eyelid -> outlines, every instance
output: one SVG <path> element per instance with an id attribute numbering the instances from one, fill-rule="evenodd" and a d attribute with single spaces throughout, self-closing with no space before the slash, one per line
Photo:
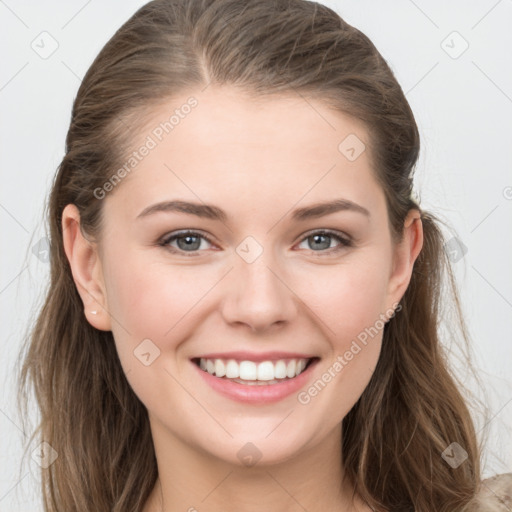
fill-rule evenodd
<path id="1" fill-rule="evenodd" d="M 183 251 L 169 246 L 170 242 L 180 237 L 190 236 L 194 236 L 205 239 L 209 244 L 215 245 L 211 237 L 207 235 L 200 230 L 185 229 L 172 232 L 165 235 L 159 239 L 158 244 L 159 245 L 167 249 L 171 252 L 179 254 L 187 254 L 188 251 Z M 202 251 L 192 251 L 188 253 L 190 255 L 199 255 Z"/>
<path id="2" fill-rule="evenodd" d="M 307 232 L 302 235 L 301 241 L 307 238 L 316 234 L 325 234 L 335 236 L 347 242 L 351 242 L 353 241 L 352 237 L 345 233 L 340 231 L 326 228 L 322 229 L 323 228 L 317 228 Z"/>
<path id="3" fill-rule="evenodd" d="M 319 228 L 307 232 L 301 236 L 301 238 L 298 243 L 302 243 L 308 238 L 317 234 L 322 235 L 326 235 L 339 240 L 339 245 L 325 250 L 319 251 L 314 251 L 310 250 L 310 252 L 317 256 L 327 255 L 335 253 L 342 249 L 354 246 L 354 239 L 346 233 L 331 229 L 323 228 L 325 229 Z"/>

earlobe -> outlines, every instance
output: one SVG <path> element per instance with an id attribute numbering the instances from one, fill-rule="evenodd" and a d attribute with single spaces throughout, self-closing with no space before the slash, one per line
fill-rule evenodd
<path id="1" fill-rule="evenodd" d="M 101 264 L 96 245 L 85 238 L 80 228 L 80 214 L 77 207 L 73 204 L 69 204 L 63 209 L 62 219 L 63 241 L 64 250 L 71 268 L 72 276 L 84 306 L 84 313 L 89 323 L 94 327 L 100 330 L 111 331 L 111 325 Z"/>
<path id="2" fill-rule="evenodd" d="M 388 300 L 390 303 L 398 303 L 403 296 L 410 282 L 415 261 L 420 253 L 423 245 L 423 227 L 421 219 L 421 215 L 418 210 L 412 209 L 405 219 L 403 237 L 401 241 L 395 248 L 393 270 L 389 281 L 388 296 Z"/>

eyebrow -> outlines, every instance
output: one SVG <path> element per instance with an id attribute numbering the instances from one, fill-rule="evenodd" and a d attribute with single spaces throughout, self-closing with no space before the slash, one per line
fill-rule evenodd
<path id="1" fill-rule="evenodd" d="M 147 207 L 137 216 L 137 219 L 146 217 L 158 212 L 176 212 L 189 214 L 204 218 L 226 222 L 228 218 L 227 212 L 218 207 L 213 205 L 190 202 L 179 200 L 173 200 L 156 203 Z M 320 217 L 340 211 L 352 211 L 370 217 L 370 211 L 358 204 L 346 199 L 338 199 L 330 201 L 317 203 L 306 207 L 295 209 L 292 214 L 292 220 L 299 221 Z"/>

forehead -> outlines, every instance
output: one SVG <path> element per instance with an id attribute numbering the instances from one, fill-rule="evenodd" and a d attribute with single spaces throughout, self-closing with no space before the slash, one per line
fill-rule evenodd
<path id="1" fill-rule="evenodd" d="M 318 100 L 306 97 L 297 93 L 290 93 L 268 96 L 255 96 L 243 91 L 227 86 L 218 87 L 210 86 L 204 90 L 174 98 L 154 108 L 150 111 L 147 123 L 140 135 L 153 133 L 158 142 L 165 142 L 199 146 L 205 150 L 208 146 L 216 149 L 218 144 L 250 150 L 254 148 L 271 150 L 271 154 L 277 156 L 283 151 L 290 150 L 298 154 L 320 148 L 337 155 L 339 142 L 349 134 L 357 134 L 361 140 L 367 140 L 367 134 L 363 123 L 345 114 L 332 110 Z M 191 133 L 195 134 L 193 139 L 188 138 Z"/>
<path id="2" fill-rule="evenodd" d="M 229 202 L 237 197 L 245 207 L 261 208 L 273 201 L 281 201 L 290 207 L 306 195 L 312 201 L 322 199 L 327 193 L 332 197 L 348 195 L 350 200 L 364 202 L 365 196 L 377 187 L 371 169 L 368 134 L 362 122 L 329 108 L 319 101 L 293 93 L 263 97 L 255 97 L 234 88 L 209 86 L 203 91 L 192 91 L 164 101 L 150 110 L 145 117 L 144 124 L 137 129 L 132 148 L 138 157 L 131 156 L 132 164 L 124 167 L 128 170 L 112 196 L 123 196 L 128 205 L 141 209 L 150 201 L 181 197 L 197 200 Z"/>

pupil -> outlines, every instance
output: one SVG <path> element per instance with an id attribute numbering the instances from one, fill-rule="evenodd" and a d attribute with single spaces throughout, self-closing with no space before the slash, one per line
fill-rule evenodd
<path id="1" fill-rule="evenodd" d="M 324 235 L 316 234 L 318 235 L 313 235 L 312 237 L 316 244 L 318 238 L 320 238 L 329 239 L 329 235 Z M 325 241 L 322 247 L 319 248 L 329 248 L 329 243 L 327 240 L 327 244 Z"/>
<path id="2" fill-rule="evenodd" d="M 200 243 L 200 241 L 198 245 L 198 237 L 189 235 L 188 235 L 178 239 L 178 246 L 179 244 L 181 249 L 186 248 L 191 248 L 191 247 L 195 249 L 199 248 Z M 195 246 L 192 247 L 193 243 L 194 244 L 193 240 L 196 239 Z M 180 244 L 186 239 L 186 243 L 182 245 Z"/>

